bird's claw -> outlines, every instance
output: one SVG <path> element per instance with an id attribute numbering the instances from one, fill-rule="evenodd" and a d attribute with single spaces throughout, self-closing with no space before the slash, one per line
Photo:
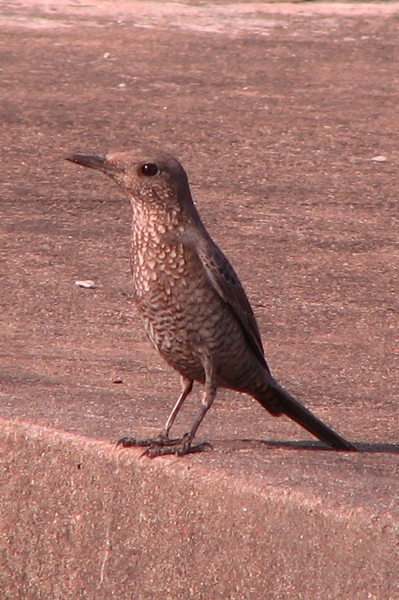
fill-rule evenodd
<path id="1" fill-rule="evenodd" d="M 213 450 L 212 445 L 208 442 L 203 442 L 194 446 L 191 445 L 191 440 L 188 434 L 180 438 L 171 439 L 161 435 L 155 438 L 143 439 L 139 439 L 128 437 L 123 437 L 117 442 L 117 446 L 128 447 L 145 447 L 146 449 L 141 456 L 145 456 L 150 458 L 154 458 L 158 456 L 171 455 L 183 456 L 183 455 Z"/>
<path id="2" fill-rule="evenodd" d="M 211 444 L 207 442 L 205 442 L 192 446 L 190 444 L 183 442 L 172 445 L 167 445 L 163 446 L 159 445 L 155 445 L 148 447 L 142 455 L 150 458 L 154 458 L 158 456 L 171 455 L 183 456 L 183 455 L 202 452 L 214 449 Z"/>
<path id="3" fill-rule="evenodd" d="M 122 438 L 118 441 L 116 445 L 117 447 L 121 446 L 125 448 L 130 447 L 143 447 L 162 446 L 168 444 L 172 444 L 180 441 L 180 439 L 172 440 L 166 437 L 160 435 L 155 438 L 139 439 L 127 436 Z"/>

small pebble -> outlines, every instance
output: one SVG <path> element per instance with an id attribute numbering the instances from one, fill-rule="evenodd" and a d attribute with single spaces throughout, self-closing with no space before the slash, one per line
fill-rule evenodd
<path id="1" fill-rule="evenodd" d="M 86 288 L 88 289 L 95 288 L 95 282 L 92 280 L 81 280 L 83 281 L 77 280 L 79 281 L 75 281 L 75 285 L 79 287 Z"/>

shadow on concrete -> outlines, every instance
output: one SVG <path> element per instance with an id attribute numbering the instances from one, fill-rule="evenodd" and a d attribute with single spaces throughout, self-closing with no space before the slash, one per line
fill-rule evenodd
<path id="1" fill-rule="evenodd" d="M 242 442 L 246 444 L 251 443 L 262 444 L 263 446 L 267 446 L 271 448 L 279 448 L 283 449 L 320 451 L 337 452 L 335 449 L 327 447 L 322 443 L 307 441 L 273 441 L 257 440 L 243 439 Z M 359 452 L 366 453 L 382 453 L 399 454 L 399 444 L 387 443 L 373 443 L 362 442 L 358 443 L 354 443 Z"/>

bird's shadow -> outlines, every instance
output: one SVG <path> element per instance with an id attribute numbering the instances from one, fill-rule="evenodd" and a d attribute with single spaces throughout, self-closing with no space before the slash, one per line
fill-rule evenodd
<path id="1" fill-rule="evenodd" d="M 251 444 L 259 444 L 271 448 L 294 450 L 321 451 L 336 452 L 338 451 L 319 442 L 305 441 L 277 441 L 265 440 L 243 439 L 241 441 L 244 445 Z M 359 442 L 354 444 L 358 452 L 365 453 L 378 453 L 399 454 L 399 444 L 391 443 L 375 443 Z"/>

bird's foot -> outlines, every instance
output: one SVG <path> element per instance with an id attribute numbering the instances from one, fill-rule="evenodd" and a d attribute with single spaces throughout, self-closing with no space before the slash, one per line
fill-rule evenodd
<path id="1" fill-rule="evenodd" d="M 154 438 L 143 439 L 139 439 L 127 436 L 119 439 L 117 443 L 117 447 L 121 446 L 125 448 L 130 447 L 149 447 L 158 445 L 161 446 L 167 444 L 172 444 L 176 441 L 178 441 L 181 439 L 172 440 L 165 435 L 161 433 Z"/>
<path id="2" fill-rule="evenodd" d="M 187 454 L 201 452 L 214 449 L 209 442 L 203 442 L 194 446 L 191 445 L 192 441 L 189 434 L 185 434 L 183 437 L 171 439 L 163 434 L 161 434 L 155 438 L 143 439 L 139 439 L 128 437 L 121 438 L 117 443 L 117 446 L 130 447 L 146 447 L 146 449 L 142 456 L 146 456 L 150 458 L 156 458 L 154 457 L 174 454 L 180 456 Z"/>
<path id="3" fill-rule="evenodd" d="M 184 437 L 177 440 L 173 440 L 174 444 L 162 445 L 155 445 L 148 447 L 142 456 L 146 456 L 150 458 L 154 458 L 158 456 L 171 455 L 173 454 L 178 456 L 182 456 L 187 454 L 196 453 L 212 450 L 213 448 L 211 444 L 207 442 L 203 442 L 194 446 L 185 441 Z"/>

